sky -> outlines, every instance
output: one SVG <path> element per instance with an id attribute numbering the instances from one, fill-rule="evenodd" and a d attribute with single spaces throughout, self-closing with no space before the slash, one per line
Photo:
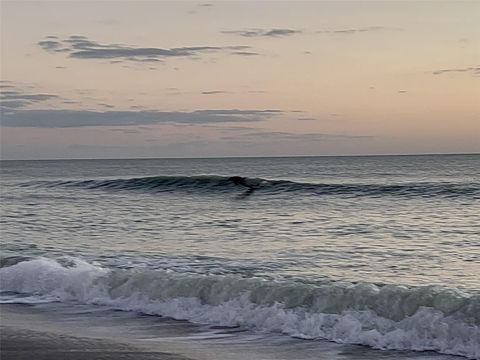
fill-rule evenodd
<path id="1" fill-rule="evenodd" d="M 0 158 L 5 159 L 192 157 L 450 153 L 480 153 L 480 1 L 263 1 L 218 1 L 200 2 L 178 1 L 15 1 L 0 1 L 1 59 L 0 76 L 1 81 Z"/>

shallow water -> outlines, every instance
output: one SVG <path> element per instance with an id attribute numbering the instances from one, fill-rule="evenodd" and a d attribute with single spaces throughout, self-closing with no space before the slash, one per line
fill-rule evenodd
<path id="1" fill-rule="evenodd" d="M 426 351 L 388 351 L 376 350 L 363 346 L 337 343 L 320 340 L 312 341 L 283 336 L 279 334 L 253 332 L 246 329 L 192 324 L 188 322 L 153 316 L 147 316 L 136 313 L 113 311 L 100 306 L 94 307 L 77 304 L 46 304 L 26 305 L 0 305 L 2 313 L 2 325 L 19 330 L 28 329 L 49 334 L 58 334 L 77 337 L 108 340 L 130 345 L 147 352 L 166 352 L 181 355 L 193 360 L 314 360 L 365 360 L 376 359 L 391 360 L 395 359 L 408 360 L 459 360 L 463 358 Z M 95 349 L 98 349 L 98 344 L 94 343 Z M 120 348 L 113 343 L 114 349 Z"/>

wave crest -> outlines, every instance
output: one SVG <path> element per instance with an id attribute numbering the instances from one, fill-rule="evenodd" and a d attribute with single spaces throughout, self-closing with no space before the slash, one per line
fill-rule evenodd
<path id="1" fill-rule="evenodd" d="M 209 192 L 256 191 L 268 194 L 284 193 L 288 192 L 305 193 L 311 195 L 334 195 L 359 196 L 376 196 L 428 197 L 437 196 L 453 198 L 458 197 L 469 197 L 475 199 L 480 199 L 480 184 L 430 183 L 374 184 L 355 184 L 339 183 L 335 184 L 319 183 L 306 183 L 283 180 L 270 180 L 259 178 L 251 178 L 236 176 L 199 175 L 201 176 L 159 176 L 117 179 L 98 179 L 30 182 L 22 184 L 22 186 L 75 187 L 89 189 L 116 190 L 135 190 L 155 192 L 171 192 L 175 191 L 202 192 Z M 241 179 L 240 183 L 234 179 Z"/>
<path id="2" fill-rule="evenodd" d="M 128 270 L 112 270 L 93 265 L 77 259 L 59 262 L 51 259 L 39 258 L 24 261 L 0 268 L 0 291 L 39 296 L 39 302 L 46 297 L 60 301 L 74 300 L 89 304 L 108 305 L 118 309 L 139 311 L 145 313 L 189 320 L 198 323 L 227 326 L 239 326 L 312 339 L 319 338 L 345 343 L 361 344 L 383 349 L 429 350 L 475 358 L 480 357 L 480 296 L 433 286 L 412 288 L 391 285 L 382 287 L 371 284 L 353 284 L 345 282 L 334 282 L 317 285 L 269 281 L 261 279 L 216 275 L 183 274 L 166 271 Z"/>

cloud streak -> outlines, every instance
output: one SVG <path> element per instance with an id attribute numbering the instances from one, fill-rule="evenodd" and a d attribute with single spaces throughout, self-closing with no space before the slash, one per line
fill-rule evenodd
<path id="1" fill-rule="evenodd" d="M 40 93 L 28 93 L 18 88 L 13 85 L 4 85 L 7 90 L 2 90 L 0 93 L 0 105 L 2 109 L 15 109 L 24 107 L 33 104 L 45 101 L 59 98 L 59 96 L 50 94 Z"/>
<path id="2" fill-rule="evenodd" d="M 254 29 L 238 30 L 233 30 L 223 31 L 220 33 L 226 34 L 239 35 L 239 36 L 252 38 L 257 37 L 272 37 L 274 38 L 290 36 L 292 35 L 301 33 L 303 31 L 299 30 L 280 28 L 266 29 L 252 28 Z"/>
<path id="3" fill-rule="evenodd" d="M 119 44 L 102 44 L 96 41 L 91 40 L 84 36 L 78 35 L 73 35 L 63 40 L 48 38 L 37 43 L 45 51 L 51 53 L 69 53 L 68 57 L 79 59 L 106 59 L 114 61 L 119 60 L 138 62 L 159 62 L 167 58 L 182 57 L 195 57 L 209 53 L 213 53 L 224 52 L 228 53 L 233 52 L 239 52 L 250 49 L 250 46 L 239 45 L 233 46 L 199 46 L 168 48 L 169 49 L 154 47 L 139 47 L 131 45 Z"/>
<path id="4" fill-rule="evenodd" d="M 368 26 L 366 27 L 352 28 L 346 29 L 326 30 L 322 30 L 316 31 L 316 33 L 321 34 L 333 34 L 348 35 L 360 33 L 373 32 L 389 30 L 396 30 L 393 28 L 391 28 L 383 26 Z"/>
<path id="5" fill-rule="evenodd" d="M 210 91 L 202 91 L 201 94 L 203 95 L 207 95 L 224 94 L 228 94 L 232 92 L 220 90 L 212 90 Z"/>
<path id="6" fill-rule="evenodd" d="M 260 55 L 259 53 L 255 52 L 239 51 L 235 51 L 230 54 L 234 55 L 249 56 L 256 56 Z"/>
<path id="7" fill-rule="evenodd" d="M 1 121 L 1 126 L 14 127 L 55 128 L 68 128 L 91 127 L 105 126 L 109 127 L 116 126 L 130 126 L 164 124 L 196 124 L 219 123 L 258 122 L 282 113 L 280 110 L 246 110 L 232 109 L 200 110 L 189 112 L 136 111 L 100 111 L 78 110 L 59 110 L 51 109 L 49 110 L 21 110 L 3 114 Z"/>
<path id="8" fill-rule="evenodd" d="M 480 74 L 480 65 L 476 67 L 457 68 L 445 69 L 437 70 L 432 72 L 433 75 L 441 75 L 447 73 L 470 73 L 475 76 L 479 76 Z"/>
<path id="9" fill-rule="evenodd" d="M 281 28 L 267 29 L 254 28 L 250 29 L 240 30 L 232 30 L 222 31 L 221 33 L 225 34 L 236 35 L 249 38 L 264 38 L 268 37 L 273 38 L 277 38 L 286 37 L 299 34 L 333 34 L 348 35 L 360 33 L 373 32 L 389 30 L 399 30 L 393 28 L 382 26 L 365 26 L 367 27 L 349 28 L 345 29 L 323 30 L 313 31 L 313 32 L 294 29 Z"/>
<path id="10" fill-rule="evenodd" d="M 338 140 L 347 139 L 364 139 L 371 138 L 374 136 L 364 135 L 351 135 L 339 134 L 317 133 L 292 133 L 277 131 L 261 131 L 257 132 L 252 132 L 239 135 L 243 138 L 254 139 L 274 140 L 279 141 L 291 141 L 314 142 L 336 139 Z"/>

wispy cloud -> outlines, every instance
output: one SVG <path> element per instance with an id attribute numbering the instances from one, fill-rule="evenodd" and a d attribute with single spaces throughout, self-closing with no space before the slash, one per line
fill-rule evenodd
<path id="1" fill-rule="evenodd" d="M 432 72 L 433 75 L 441 75 L 447 73 L 469 73 L 475 76 L 479 76 L 480 74 L 480 65 L 476 67 L 454 68 L 437 70 Z"/>
<path id="2" fill-rule="evenodd" d="M 15 109 L 24 107 L 33 104 L 53 99 L 57 99 L 60 97 L 52 94 L 38 93 L 31 93 L 19 88 L 12 84 L 2 85 L 2 88 L 0 92 L 0 105 L 2 109 Z"/>
<path id="3" fill-rule="evenodd" d="M 120 132 L 126 134 L 134 134 L 141 133 L 141 131 L 137 129 L 121 128 L 114 128 L 109 130 L 115 132 Z"/>
<path id="4" fill-rule="evenodd" d="M 299 141 L 306 142 L 304 141 L 315 142 L 335 139 L 339 140 L 344 139 L 358 139 L 371 138 L 374 136 L 366 135 L 352 135 L 340 134 L 318 133 L 293 133 L 277 131 L 259 131 L 257 132 L 253 132 L 245 133 L 240 135 L 242 138 L 257 139 L 259 138 L 267 140 L 286 141 Z"/>
<path id="5" fill-rule="evenodd" d="M 0 99 L 16 100 L 37 101 L 42 101 L 54 98 L 58 98 L 58 96 L 49 94 L 28 94 L 16 91 L 2 91 L 0 94 Z"/>
<path id="6" fill-rule="evenodd" d="M 113 108 L 116 107 L 110 104 L 104 103 L 100 103 L 97 105 L 107 108 Z"/>
<path id="7" fill-rule="evenodd" d="M 236 30 L 230 30 L 220 32 L 226 34 L 239 35 L 239 36 L 252 38 L 253 37 L 284 37 L 296 34 L 303 32 L 300 30 L 281 28 L 266 29 L 252 28 L 254 29 Z"/>
<path id="8" fill-rule="evenodd" d="M 7 100 L 1 99 L 0 103 L 0 107 L 3 111 L 4 108 L 5 110 L 10 109 L 15 109 L 24 107 L 30 103 L 29 101 L 23 100 Z"/>
<path id="9" fill-rule="evenodd" d="M 323 34 L 342 34 L 346 35 L 360 33 L 373 32 L 389 30 L 399 30 L 393 28 L 382 26 L 369 26 L 365 27 L 353 28 L 342 29 L 326 30 L 322 30 L 316 31 L 316 33 Z"/>
<path id="10" fill-rule="evenodd" d="M 232 92 L 220 90 L 212 90 L 210 91 L 202 91 L 201 94 L 204 95 L 208 95 L 223 94 L 227 94 Z"/>
<path id="11" fill-rule="evenodd" d="M 311 31 L 307 31 L 295 29 L 282 28 L 266 29 L 256 28 L 240 30 L 229 30 L 223 31 L 220 33 L 252 38 L 260 38 L 264 37 L 277 38 L 285 37 L 300 34 L 336 34 L 345 35 L 361 33 L 382 31 L 395 30 L 400 30 L 395 28 L 383 26 L 368 26 L 364 27 L 338 29 Z"/>
<path id="12" fill-rule="evenodd" d="M 196 46 L 171 48 L 143 47 L 121 44 L 102 44 L 96 41 L 91 40 L 84 36 L 78 35 L 74 35 L 62 40 L 49 38 L 36 43 L 44 50 L 51 53 L 69 53 L 68 57 L 80 59 L 108 59 L 114 61 L 119 61 L 148 62 L 153 63 L 162 61 L 163 59 L 175 57 L 194 57 L 213 52 L 224 52 L 229 53 L 233 51 L 241 51 L 250 49 L 250 46 L 239 45 L 231 46 Z"/>
<path id="13" fill-rule="evenodd" d="M 280 110 L 250 110 L 228 109 L 202 110 L 187 112 L 137 111 L 100 111 L 78 110 L 61 110 L 52 109 L 48 110 L 21 110 L 3 114 L 1 121 L 1 125 L 11 127 L 57 128 L 67 128 L 105 126 L 129 126 L 163 124 L 196 124 L 219 123 L 258 122 L 282 113 Z"/>
<path id="14" fill-rule="evenodd" d="M 223 132 L 238 132 L 253 131 L 257 131 L 261 129 L 259 129 L 254 127 L 244 126 L 229 126 L 207 125 L 203 125 L 206 127 L 211 128 L 215 128 Z"/>
<path id="15" fill-rule="evenodd" d="M 37 43 L 40 47 L 42 47 L 45 51 L 52 52 L 59 52 L 66 50 L 62 46 L 62 44 L 60 41 L 56 40 L 43 40 Z M 68 52 L 68 49 L 66 49 L 67 50 Z"/>
<path id="16" fill-rule="evenodd" d="M 259 53 L 255 52 L 238 51 L 237 51 L 230 53 L 234 55 L 247 56 L 256 56 L 260 55 Z"/>

